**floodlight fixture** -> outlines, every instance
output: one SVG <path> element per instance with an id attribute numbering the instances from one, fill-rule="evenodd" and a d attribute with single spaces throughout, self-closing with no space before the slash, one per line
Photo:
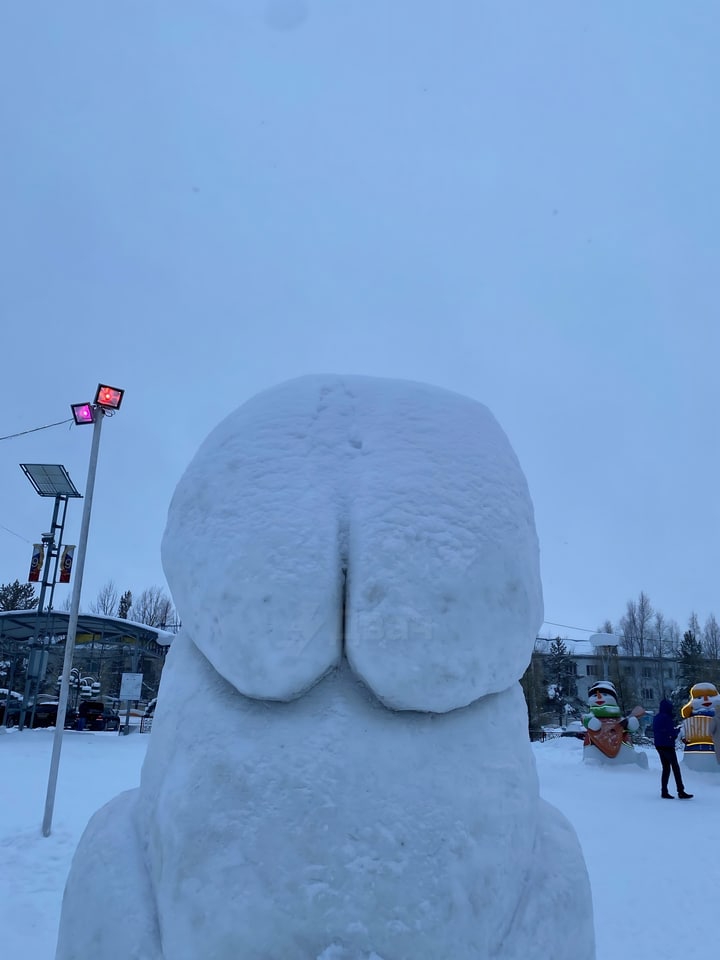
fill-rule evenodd
<path id="1" fill-rule="evenodd" d="M 49 497 L 72 497 L 79 498 L 83 495 L 76 489 L 65 467 L 59 464 L 20 464 L 23 471 L 39 495 Z"/>
<path id="2" fill-rule="evenodd" d="M 94 403 L 101 408 L 109 410 L 119 410 L 123 397 L 125 391 L 105 384 L 99 384 L 95 398 Z"/>
<path id="3" fill-rule="evenodd" d="M 93 405 L 90 403 L 80 403 L 76 404 L 72 404 L 71 407 L 73 418 L 76 425 L 89 424 L 94 423 L 95 415 Z"/>

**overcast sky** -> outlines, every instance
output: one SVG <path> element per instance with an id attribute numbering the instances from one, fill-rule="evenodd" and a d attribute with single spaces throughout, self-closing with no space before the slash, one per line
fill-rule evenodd
<path id="1" fill-rule="evenodd" d="M 718 297 L 720 6 L 713 0 L 601 0 L 496 0 L 125 0 L 37 1 L 0 7 L 0 437 L 67 418 L 70 403 L 93 398 L 99 380 L 127 390 L 121 411 L 103 427 L 83 594 L 85 608 L 109 578 L 122 590 L 165 584 L 158 553 L 169 501 L 180 474 L 204 437 L 221 418 L 256 392 L 293 376 L 314 372 L 357 373 L 428 381 L 486 402 L 507 432 L 529 480 L 541 542 L 546 620 L 591 629 L 618 616 L 642 588 L 669 618 L 719 614 Z M 61 462 L 84 490 L 92 429 L 67 425 L 0 442 L 0 583 L 27 576 L 32 544 L 49 526 L 53 502 L 36 496 L 18 463 Z M 70 503 L 65 541 L 77 543 L 82 501 Z M 58 587 L 56 607 L 71 589 Z"/>

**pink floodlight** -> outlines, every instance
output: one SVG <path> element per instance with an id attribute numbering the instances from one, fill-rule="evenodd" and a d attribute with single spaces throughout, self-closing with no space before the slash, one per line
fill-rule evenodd
<path id="1" fill-rule="evenodd" d="M 89 403 L 72 404 L 71 407 L 72 413 L 75 424 L 79 425 L 93 423 L 95 418 L 93 406 Z"/>

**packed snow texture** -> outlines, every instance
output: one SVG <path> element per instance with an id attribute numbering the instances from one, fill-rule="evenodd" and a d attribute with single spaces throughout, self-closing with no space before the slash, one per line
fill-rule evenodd
<path id="1" fill-rule="evenodd" d="M 218 672 L 245 696 L 286 701 L 303 693 L 345 654 L 354 670 L 389 708 L 445 712 L 504 689 L 522 674 L 543 615 L 538 548 L 531 502 L 523 473 L 503 431 L 486 407 L 474 400 L 424 384 L 350 376 L 311 376 L 292 381 L 258 395 L 226 419 L 202 445 L 174 494 L 163 545 L 163 564 L 184 625 Z"/>
<path id="2" fill-rule="evenodd" d="M 652 746 L 640 747 L 649 754 L 649 770 L 630 764 L 614 769 L 582 763 L 582 742 L 574 738 L 556 738 L 531 744 L 543 797 L 564 811 L 578 833 L 591 880 L 597 940 L 597 960 L 622 960 L 626 958 L 673 960 L 687 955 L 688 931 L 684 918 L 692 915 L 695 942 L 712 942 L 717 921 L 713 910 L 698 909 L 697 883 L 680 881 L 673 886 L 673 922 L 658 924 L 656 914 L 646 908 L 654 876 L 685 877 L 689 850 L 715 850 L 720 844 L 720 818 L 716 817 L 720 793 L 720 776 L 687 770 L 681 749 L 678 754 L 686 787 L 696 796 L 689 807 L 660 800 L 660 759 Z M 15 727 L 5 737 L 0 726 L 0 759 L 10 787 L 0 794 L 0 842 L 8 881 L 0 898 L 0 928 L 3 932 L 3 957 L 51 958 L 54 952 L 64 884 L 75 847 L 92 813 L 116 794 L 138 786 L 140 771 L 151 737 L 137 734 L 121 738 L 115 733 L 65 731 L 53 829 L 48 839 L 40 832 L 53 731 L 42 729 L 18 733 Z M 324 960 L 347 960 L 348 952 L 333 944 Z M 97 911 L 104 911 L 109 904 L 95 901 Z M 608 882 L 608 864 L 612 864 L 612 881 Z M 668 838 L 666 843 L 657 844 L 658 835 Z M 109 865 L 101 887 L 112 873 Z M 526 960 L 536 960 L 531 951 Z"/>
<path id="3" fill-rule="evenodd" d="M 184 624 L 168 655 L 140 788 L 113 801 L 94 816 L 77 850 L 64 895 L 57 960 L 112 960 L 119 955 L 147 960 L 316 960 L 474 960 L 479 958 L 593 960 L 594 936 L 589 880 L 574 831 L 558 812 L 540 800 L 519 679 L 543 612 L 532 509 L 524 478 L 506 437 L 486 408 L 474 401 L 421 384 L 333 376 L 301 378 L 261 394 L 223 422 L 203 445 L 175 491 L 163 546 L 164 563 Z M 367 618 L 381 629 L 359 628 Z"/>

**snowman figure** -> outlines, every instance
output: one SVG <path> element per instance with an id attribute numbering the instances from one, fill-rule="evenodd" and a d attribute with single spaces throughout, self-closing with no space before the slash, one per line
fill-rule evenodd
<path id="1" fill-rule="evenodd" d="M 617 692 L 613 683 L 607 680 L 594 683 L 588 690 L 588 700 L 589 712 L 583 716 L 583 723 L 586 728 L 584 744 L 583 759 L 605 763 L 620 763 L 635 762 L 644 768 L 648 766 L 647 754 L 634 749 L 630 735 L 639 729 L 638 717 L 644 714 L 644 708 L 636 706 L 627 717 L 623 717 L 618 702 Z"/>
<path id="2" fill-rule="evenodd" d="M 122 795 L 94 815 L 77 850 L 64 896 L 57 959 L 130 960 L 313 960 L 334 957 L 350 960 L 520 960 L 548 955 L 557 960 L 594 960 L 594 932 L 588 877 L 574 830 L 558 811 L 541 801 L 520 683 L 543 614 L 537 538 L 527 484 L 506 436 L 484 405 L 426 384 L 352 376 L 320 376 L 290 381 L 249 400 L 210 434 L 181 478 L 171 504 L 163 544 L 163 564 L 184 625 L 167 656 L 140 787 Z"/>
<path id="3" fill-rule="evenodd" d="M 720 695 L 716 686 L 707 680 L 693 685 L 690 690 L 689 700 L 681 709 L 681 715 L 683 719 L 680 736 L 684 743 L 683 762 L 693 769 L 716 773 L 720 772 L 720 767 L 715 761 L 713 740 L 710 730 L 710 721 L 720 706 Z"/>

